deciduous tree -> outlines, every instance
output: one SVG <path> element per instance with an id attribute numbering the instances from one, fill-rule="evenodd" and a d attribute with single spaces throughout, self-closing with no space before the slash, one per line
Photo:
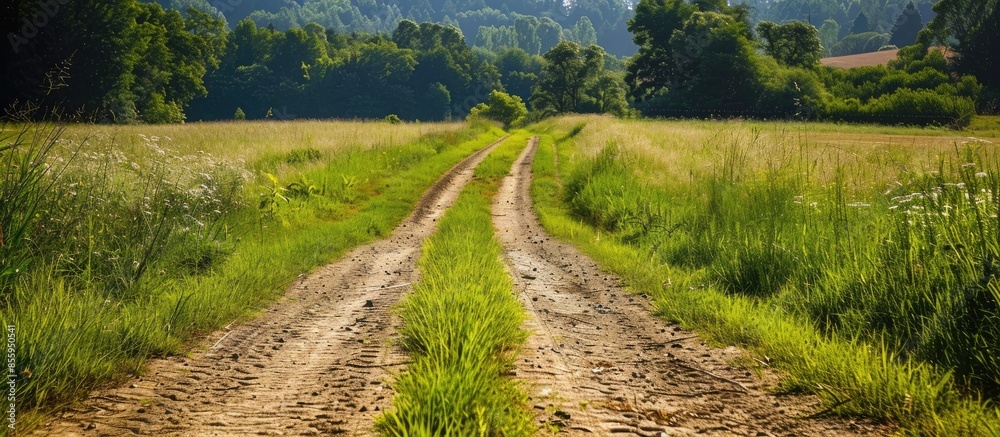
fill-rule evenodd
<path id="1" fill-rule="evenodd" d="M 813 26 L 804 22 L 795 21 L 780 25 L 768 21 L 764 21 L 758 25 L 757 29 L 763 41 L 765 51 L 783 65 L 811 68 L 817 65 L 822 54 L 822 46 L 818 34 L 818 30 Z"/>

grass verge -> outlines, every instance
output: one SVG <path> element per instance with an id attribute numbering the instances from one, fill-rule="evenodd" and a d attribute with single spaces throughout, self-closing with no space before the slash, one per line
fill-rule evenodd
<path id="1" fill-rule="evenodd" d="M 411 143 L 325 150 L 299 159 L 299 150 L 268 155 L 239 168 L 224 196 L 215 196 L 218 163 L 189 155 L 175 155 L 154 144 L 150 153 L 133 158 L 108 144 L 84 145 L 72 161 L 57 155 L 41 157 L 30 148 L 6 151 L 4 191 L 28 190 L 40 199 L 32 216 L 6 214 L 26 223 L 26 236 L 32 244 L 0 244 L 0 248 L 21 251 L 0 258 L 31 261 L 13 277 L 6 275 L 0 324 L 14 327 L 17 431 L 26 433 L 47 413 L 82 399 L 91 390 L 138 374 L 149 357 L 182 352 L 200 335 L 247 318 L 281 295 L 287 284 L 297 275 L 333 259 L 353 247 L 383 237 L 404 219 L 422 193 L 454 164 L 503 135 L 499 129 L 481 126 L 424 136 Z M 27 178 L 42 178 L 44 190 L 32 190 L 17 173 L 25 159 L 69 162 L 63 174 L 30 174 Z M 286 170 L 268 178 L 277 161 Z"/>
<path id="2" fill-rule="evenodd" d="M 383 435 L 410 436 L 530 435 L 534 432 L 526 395 L 514 380 L 502 376 L 513 368 L 513 359 L 527 336 L 521 329 L 523 310 L 512 289 L 513 283 L 502 261 L 502 247 L 494 236 L 491 212 L 492 198 L 519 153 L 527 143 L 528 136 L 524 132 L 514 135 L 494 151 L 475 171 L 475 179 L 465 189 L 453 207 L 446 212 L 436 233 L 425 242 L 423 255 L 420 261 L 421 279 L 399 307 L 403 322 L 404 345 L 411 355 L 413 364 L 395 378 L 393 386 L 397 393 L 391 410 L 378 419 L 377 428 Z"/>
<path id="3" fill-rule="evenodd" d="M 798 247 L 792 247 L 792 256 L 784 250 L 775 251 L 777 259 L 763 257 L 781 244 L 754 246 L 774 233 L 735 238 L 733 228 L 721 228 L 731 234 L 713 234 L 723 245 L 716 254 L 710 241 L 685 235 L 698 217 L 736 213 L 755 207 L 768 207 L 769 197 L 754 197 L 755 191 L 733 193 L 731 199 L 719 199 L 719 193 L 699 187 L 687 187 L 700 201 L 684 205 L 684 190 L 671 189 L 671 178 L 661 185 L 636 185 L 643 176 L 630 167 L 617 165 L 611 150 L 589 160 L 574 144 L 574 131 L 548 124 L 535 127 L 545 134 L 534 164 L 535 180 L 531 193 L 543 225 L 549 232 L 572 243 L 625 280 L 634 291 L 654 296 L 659 315 L 695 330 L 719 344 L 738 344 L 786 374 L 782 389 L 815 393 L 825 400 L 829 410 L 821 413 L 870 416 L 898 423 L 905 434 L 934 435 L 995 435 L 1000 433 L 1000 413 L 992 403 L 970 392 L 948 371 L 927 362 L 900 355 L 890 346 L 892 339 L 881 340 L 860 334 L 825 330 L 817 319 L 796 309 L 786 301 L 766 296 L 807 295 L 808 289 L 788 285 L 794 282 L 770 283 L 797 277 L 793 273 L 767 270 L 788 266 L 778 261 L 805 257 Z M 724 251 L 728 247 L 758 255 L 733 264 Z M 777 221 L 739 216 L 739 222 L 764 228 Z M 750 172 L 743 176 L 753 181 L 763 174 Z M 797 193 L 790 190 L 788 205 Z M 778 223 L 792 220 L 783 214 Z M 703 227 L 718 230 L 714 222 Z"/>

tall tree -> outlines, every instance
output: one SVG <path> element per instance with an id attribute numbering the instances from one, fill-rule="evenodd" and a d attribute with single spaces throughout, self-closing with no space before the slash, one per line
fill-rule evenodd
<path id="1" fill-rule="evenodd" d="M 817 65 L 822 54 L 823 49 L 818 34 L 818 30 L 812 25 L 799 21 L 795 21 L 782 25 L 767 21 L 759 23 L 757 29 L 763 41 L 765 51 L 783 65 L 811 68 Z"/>
<path id="2" fill-rule="evenodd" d="M 673 60 L 673 50 L 670 44 L 670 40 L 674 32 L 682 28 L 686 20 L 694 13 L 698 11 L 697 7 L 682 0 L 642 0 L 635 6 L 635 14 L 628 24 L 628 29 L 634 36 L 633 40 L 640 48 L 627 67 L 626 81 L 629 85 L 631 94 L 637 99 L 642 100 L 649 98 L 657 91 L 667 88 L 675 72 Z"/>
<path id="3" fill-rule="evenodd" d="M 890 44 L 900 47 L 911 45 L 916 41 L 918 33 L 922 30 L 924 23 L 920 13 L 917 9 L 912 1 L 907 4 L 905 9 L 899 14 L 891 31 Z"/>
<path id="4" fill-rule="evenodd" d="M 857 15 L 852 24 L 850 31 L 851 34 L 859 34 L 866 33 L 872 31 L 872 27 L 866 15 L 862 12 Z"/>
<path id="5" fill-rule="evenodd" d="M 578 44 L 564 40 L 543 55 L 544 64 L 541 76 L 531 98 L 532 108 L 544 114 L 554 114 L 572 112 L 578 112 L 585 87 L 589 80 L 597 77 L 603 69 L 604 59 L 604 50 L 594 44 L 582 50 Z"/>
<path id="6" fill-rule="evenodd" d="M 753 45 L 746 36 L 746 25 L 729 16 L 714 12 L 697 12 L 686 21 L 682 30 L 675 33 L 670 42 L 675 56 L 674 61 L 676 73 L 673 83 L 674 89 L 667 93 L 669 104 L 680 108 L 727 112 L 739 112 L 753 107 L 758 97 L 760 75 L 757 70 Z"/>
<path id="7" fill-rule="evenodd" d="M 953 48 L 959 53 L 956 61 L 958 70 L 963 73 L 972 74 L 983 84 L 997 92 L 995 88 L 1000 88 L 1000 54 L 995 45 L 1000 39 L 1000 0 L 942 0 L 933 7 L 937 14 L 933 20 L 928 24 L 928 28 L 939 42 L 957 41 Z"/>

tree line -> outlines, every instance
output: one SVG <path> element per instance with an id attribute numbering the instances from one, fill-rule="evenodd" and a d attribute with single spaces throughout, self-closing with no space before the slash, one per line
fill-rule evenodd
<path id="1" fill-rule="evenodd" d="M 135 0 L 94 1 L 84 0 L 63 5 L 51 0 L 58 8 L 45 25 L 23 35 L 12 32 L 16 41 L 3 58 L 0 80 L 13 85 L 0 90 L 0 102 L 6 105 L 30 101 L 93 121 L 125 123 L 170 123 L 195 120 L 286 118 L 381 118 L 392 115 L 409 120 L 439 120 L 463 118 L 495 90 L 505 90 L 527 103 L 541 83 L 540 97 L 546 95 L 544 79 L 549 72 L 546 58 L 516 46 L 475 53 L 456 27 L 403 20 L 390 34 L 340 33 L 313 23 L 283 31 L 245 19 L 229 31 L 224 18 L 192 7 L 183 12 Z M 591 44 L 591 64 L 573 84 L 573 110 L 623 112 L 627 106 L 621 75 L 607 70 L 604 50 Z M 32 17 L 36 3 L 22 1 L 14 16 Z M 535 108 L 550 113 L 547 104 L 566 109 L 560 99 L 540 99 Z M 562 44 L 563 51 L 574 52 L 582 49 L 576 44 Z M 594 85 L 602 82 L 601 97 Z"/>
<path id="2" fill-rule="evenodd" d="M 206 0 L 155 0 L 164 6 L 184 10 L 192 6 L 206 12 L 223 16 L 232 24 L 248 18 L 261 27 L 273 26 L 282 31 L 315 23 L 339 33 L 361 32 L 368 33 L 391 33 L 401 21 L 434 22 L 459 28 L 470 44 L 487 43 L 483 46 L 493 50 L 519 46 L 533 54 L 543 53 L 560 41 L 545 38 L 553 33 L 584 45 L 599 44 L 609 52 L 618 56 L 631 55 L 636 49 L 626 28 L 628 20 L 631 16 L 632 0 L 578 0 L 567 2 L 560 0 L 329 0 L 242 0 L 238 2 L 210 2 Z M 540 49 L 523 43 L 524 38 L 541 40 Z M 543 33 L 535 37 L 535 31 L 540 25 Z"/>
<path id="3" fill-rule="evenodd" d="M 641 49 L 628 63 L 627 81 L 635 107 L 652 116 L 751 116 L 919 124 L 964 124 L 997 93 L 997 72 L 985 66 L 996 65 L 996 52 L 988 50 L 989 41 L 997 41 L 996 24 L 1000 10 L 994 1 L 941 0 L 934 8 L 936 17 L 890 65 L 840 70 L 819 66 L 823 50 L 819 29 L 801 20 L 782 24 L 765 21 L 752 28 L 747 6 L 729 6 L 725 0 L 645 0 L 639 3 L 629 27 Z M 960 56 L 951 61 L 933 46 L 954 40 Z"/>
<path id="4" fill-rule="evenodd" d="M 626 25 L 639 52 L 622 62 L 595 43 L 588 27 L 584 40 L 534 17 L 520 16 L 510 30 L 502 27 L 487 38 L 493 47 L 470 47 L 459 27 L 402 19 L 390 33 L 341 32 L 315 23 L 283 30 L 244 18 L 231 30 L 224 16 L 189 6 L 184 12 L 136 0 L 82 0 L 73 2 L 16 0 L 4 6 L 3 23 L 9 43 L 0 62 L 0 80 L 12 85 L 0 89 L 0 103 L 31 102 L 96 121 L 157 123 L 240 118 L 382 118 L 390 115 L 409 120 L 439 120 L 464 118 L 497 90 L 531 108 L 527 119 L 568 112 L 602 112 L 656 116 L 746 116 L 926 124 L 962 123 L 997 99 L 996 55 L 990 45 L 999 39 L 997 1 L 942 0 L 934 7 L 935 17 L 890 66 L 837 70 L 818 65 L 824 51 L 823 30 L 802 21 L 753 23 L 748 5 L 731 6 L 724 0 L 641 0 Z M 947 57 L 934 46 L 949 42 L 958 55 Z M 546 2 L 524 0 L 537 8 Z"/>

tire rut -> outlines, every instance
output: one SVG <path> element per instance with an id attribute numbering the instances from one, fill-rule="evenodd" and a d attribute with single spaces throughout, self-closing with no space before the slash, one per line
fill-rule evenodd
<path id="1" fill-rule="evenodd" d="M 339 260 L 301 277 L 280 300 L 250 322 L 215 333 L 191 357 L 173 357 L 151 362 L 146 375 L 117 388 L 96 392 L 82 405 L 37 430 L 40 435 L 267 435 L 372 434 L 374 417 L 390 405 L 394 393 L 386 384 L 392 374 L 405 366 L 407 357 L 397 345 L 399 320 L 390 310 L 417 279 L 416 265 L 424 239 L 433 233 L 442 214 L 452 205 L 465 185 L 472 179 L 474 169 L 506 136 L 456 165 L 425 193 L 410 216 L 388 238 L 350 251 Z"/>
<path id="2" fill-rule="evenodd" d="M 660 436 L 697 434 L 722 435 L 820 435 L 885 434 L 886 428 L 869 422 L 826 419 L 801 419 L 822 409 L 817 397 L 768 394 L 768 390 L 778 379 L 771 371 L 759 376 L 733 363 L 746 355 L 736 347 L 710 348 L 696 335 L 652 316 L 653 307 L 647 298 L 624 291 L 620 280 L 569 245 L 552 240 L 539 225 L 530 197 L 531 167 L 539 141 L 534 137 L 504 180 L 493 206 L 494 222 L 521 300 L 529 312 L 524 326 L 531 334 L 517 362 L 516 376 L 528 382 L 530 401 L 540 428 L 575 434 Z"/>

